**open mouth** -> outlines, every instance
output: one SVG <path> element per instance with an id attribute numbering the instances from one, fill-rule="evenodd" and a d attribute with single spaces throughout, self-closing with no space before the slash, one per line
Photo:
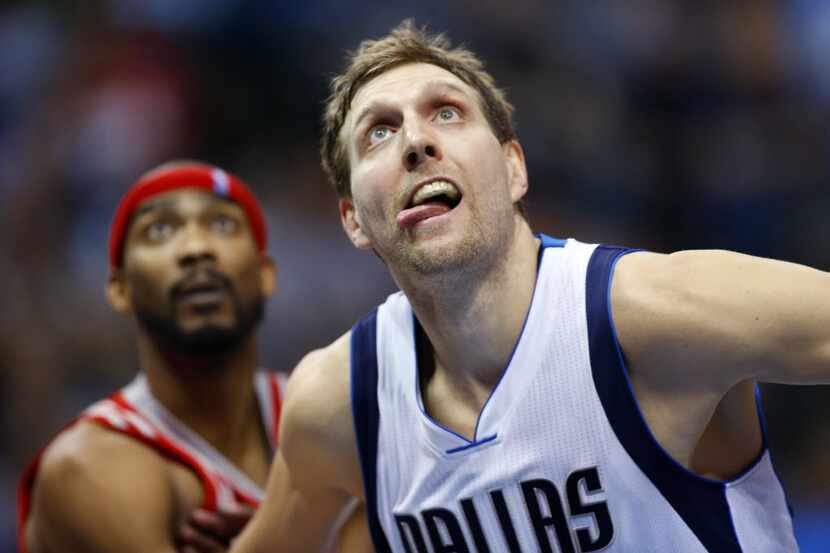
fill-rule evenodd
<path id="1" fill-rule="evenodd" d="M 175 300 L 184 303 L 197 306 L 201 305 L 204 306 L 221 303 L 227 296 L 227 287 L 222 283 L 212 279 L 200 282 L 187 283 L 177 289 L 174 294 Z"/>
<path id="2" fill-rule="evenodd" d="M 456 185 L 446 180 L 435 180 L 420 187 L 416 190 L 406 207 L 397 215 L 397 224 L 404 229 L 411 228 L 420 222 L 446 213 L 458 206 L 463 196 Z"/>

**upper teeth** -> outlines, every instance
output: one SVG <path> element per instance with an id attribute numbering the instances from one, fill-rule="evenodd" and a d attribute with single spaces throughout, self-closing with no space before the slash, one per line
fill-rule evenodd
<path id="1" fill-rule="evenodd" d="M 451 199 L 457 199 L 460 195 L 459 191 L 452 183 L 445 181 L 434 181 L 423 186 L 414 194 L 411 205 L 416 206 L 423 203 L 429 199 L 440 195 L 444 195 Z"/>

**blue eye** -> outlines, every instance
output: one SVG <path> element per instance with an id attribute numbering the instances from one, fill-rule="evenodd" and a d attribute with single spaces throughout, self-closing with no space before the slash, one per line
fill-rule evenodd
<path id="1" fill-rule="evenodd" d="M 459 114 L 456 108 L 450 107 L 444 107 L 439 110 L 437 115 L 440 120 L 445 121 L 452 121 L 457 118 Z"/>
<path id="2" fill-rule="evenodd" d="M 383 125 L 378 125 L 371 128 L 368 133 L 369 139 L 370 144 L 375 144 L 383 141 L 390 137 L 394 133 L 390 127 Z"/>

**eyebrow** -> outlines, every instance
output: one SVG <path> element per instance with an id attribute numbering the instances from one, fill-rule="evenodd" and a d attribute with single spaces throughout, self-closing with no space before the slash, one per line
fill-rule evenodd
<path id="1" fill-rule="evenodd" d="M 389 108 L 390 104 L 384 101 L 377 100 L 373 101 L 367 106 L 362 109 L 357 117 L 353 126 L 353 129 L 357 129 L 360 125 L 363 119 L 372 114 Z"/>
<path id="2" fill-rule="evenodd" d="M 432 80 L 424 83 L 421 92 L 438 91 L 445 89 L 468 96 L 469 92 L 460 86 L 450 81 L 440 80 Z M 388 101 L 380 100 L 374 100 L 360 111 L 352 128 L 357 129 L 364 118 L 372 114 L 387 109 L 392 105 Z"/>
<path id="3" fill-rule="evenodd" d="M 161 209 L 172 209 L 175 205 L 175 201 L 171 200 L 158 200 L 156 201 L 152 201 L 136 208 L 131 218 L 134 220 L 149 212 Z"/>

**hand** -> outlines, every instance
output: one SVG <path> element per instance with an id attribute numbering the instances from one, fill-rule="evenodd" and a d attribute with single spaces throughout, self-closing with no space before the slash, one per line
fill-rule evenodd
<path id="1" fill-rule="evenodd" d="M 231 510 L 213 512 L 202 509 L 195 509 L 180 527 L 176 537 L 177 550 L 181 553 L 221 553 L 227 551 L 231 540 L 238 534 L 253 515 L 254 509 L 247 506 L 239 506 Z"/>

